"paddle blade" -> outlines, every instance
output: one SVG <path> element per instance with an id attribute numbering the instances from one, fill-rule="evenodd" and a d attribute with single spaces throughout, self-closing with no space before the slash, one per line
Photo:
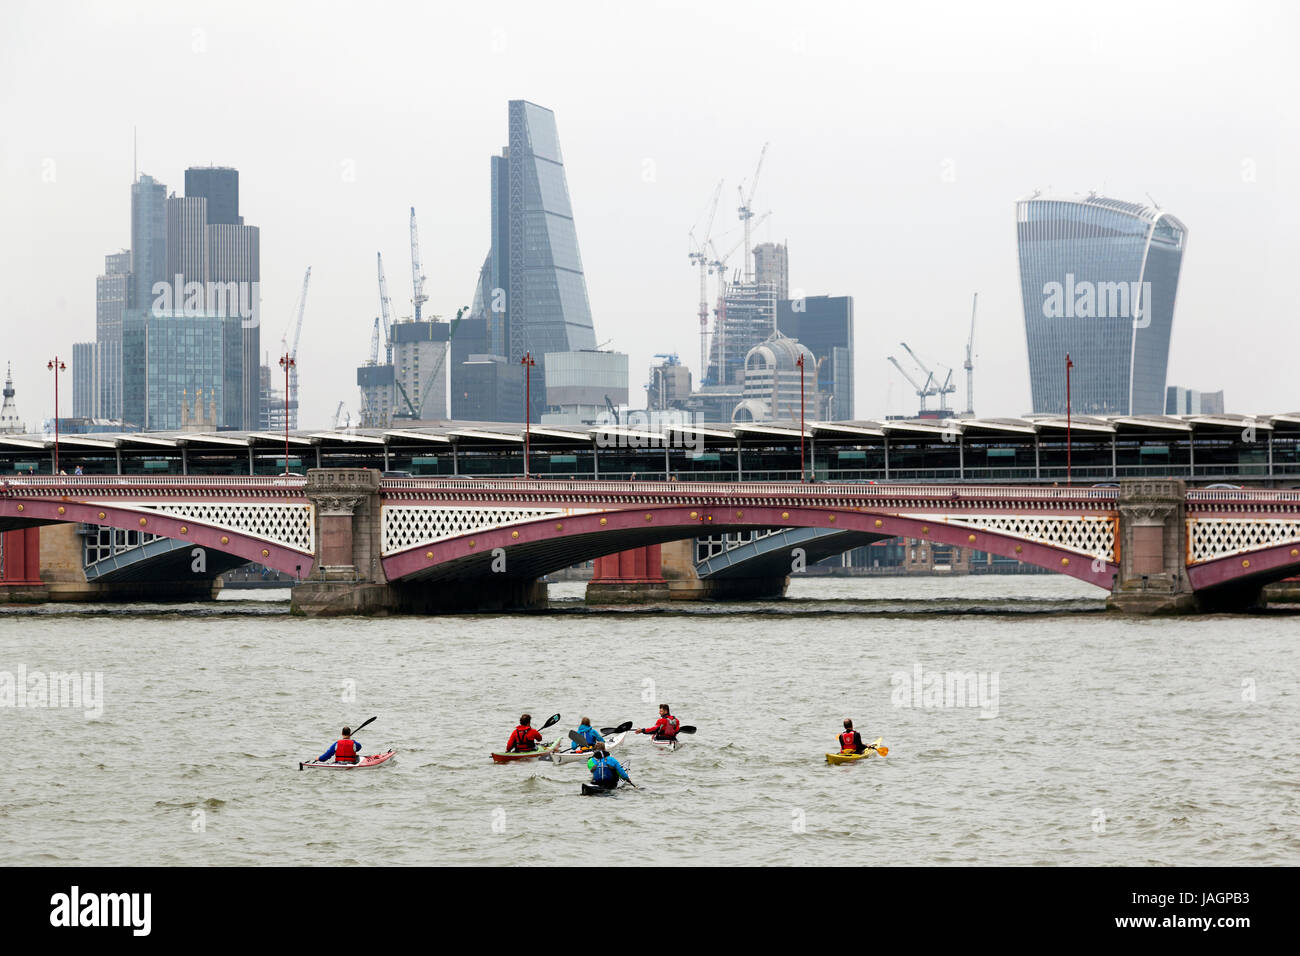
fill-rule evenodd
<path id="1" fill-rule="evenodd" d="M 630 731 L 634 725 L 632 721 L 627 721 L 616 727 L 600 728 L 600 734 L 605 735 L 624 733 Z"/>
<path id="2" fill-rule="evenodd" d="M 373 716 L 364 722 L 354 729 L 352 733 L 354 735 L 359 731 L 375 720 L 377 719 L 377 715 Z"/>
<path id="3" fill-rule="evenodd" d="M 561 714 L 557 713 L 549 718 L 542 726 L 539 730 L 544 730 L 559 722 L 561 718 Z"/>
<path id="4" fill-rule="evenodd" d="M 697 729 L 694 725 L 686 725 L 679 727 L 678 734 L 692 734 L 696 733 Z"/>
<path id="5" fill-rule="evenodd" d="M 877 753 L 881 756 L 886 756 L 889 752 L 889 748 L 886 746 L 880 746 L 876 748 Z"/>

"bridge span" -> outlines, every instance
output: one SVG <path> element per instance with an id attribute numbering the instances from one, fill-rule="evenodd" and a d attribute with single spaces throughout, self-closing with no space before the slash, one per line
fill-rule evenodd
<path id="1" fill-rule="evenodd" d="M 1264 584 L 1300 573 L 1300 490 L 1188 489 L 1180 479 L 1125 479 L 1116 487 L 937 484 L 866 484 L 422 478 L 382 478 L 377 470 L 344 467 L 276 477 L 99 475 L 7 478 L 0 487 L 0 531 L 13 532 L 48 524 L 75 523 L 123 529 L 172 541 L 158 553 L 202 549 L 232 560 L 254 561 L 295 576 L 294 609 L 305 614 L 380 613 L 531 606 L 545 598 L 538 577 L 585 560 L 634 553 L 639 573 L 618 578 L 625 585 L 661 583 L 660 546 L 728 532 L 783 531 L 791 547 L 832 548 L 899 536 L 988 552 L 1075 577 L 1110 592 L 1110 606 L 1139 613 L 1251 607 Z M 781 581 L 786 573 L 778 546 L 765 549 L 761 576 Z"/>

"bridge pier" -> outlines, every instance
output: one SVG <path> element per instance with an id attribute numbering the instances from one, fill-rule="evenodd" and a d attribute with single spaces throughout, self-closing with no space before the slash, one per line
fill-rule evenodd
<path id="1" fill-rule="evenodd" d="M 654 544 L 597 558 L 594 562 L 594 574 L 586 589 L 586 602 L 592 604 L 630 604 L 662 602 L 670 599 L 669 586 L 662 572 L 662 545 Z"/>
<path id="2" fill-rule="evenodd" d="M 1186 498 L 1185 482 L 1179 479 L 1121 480 L 1118 500 L 1120 569 L 1107 602 L 1107 608 L 1133 614 L 1164 614 L 1193 613 L 1201 609 L 1201 601 L 1194 592 L 1186 571 L 1187 549 Z"/>
<path id="3" fill-rule="evenodd" d="M 40 551 L 40 527 L 28 527 L 0 533 L 0 602 L 41 603 L 49 600 L 49 591 L 41 576 Z"/>
<path id="4" fill-rule="evenodd" d="M 697 573 L 695 559 L 695 539 L 689 538 L 634 549 L 597 559 L 595 573 L 587 588 L 586 601 L 595 604 L 625 604 L 648 603 L 666 600 L 678 601 L 778 599 L 784 596 L 789 580 L 788 576 L 767 574 L 748 577 L 713 577 L 703 580 Z"/>
<path id="5" fill-rule="evenodd" d="M 296 585 L 292 590 L 291 613 L 312 616 L 323 616 L 388 613 L 400 610 L 398 595 L 385 579 L 380 562 L 381 535 L 380 474 L 371 468 L 308 469 L 305 495 L 314 506 L 317 560 L 308 579 Z"/>

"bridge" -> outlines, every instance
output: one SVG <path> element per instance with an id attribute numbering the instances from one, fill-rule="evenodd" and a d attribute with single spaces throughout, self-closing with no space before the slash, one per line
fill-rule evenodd
<path id="1" fill-rule="evenodd" d="M 670 574 L 750 582 L 735 593 L 753 593 L 786 580 L 794 547 L 823 556 L 870 541 L 898 537 L 989 552 L 1064 574 L 1109 591 L 1111 607 L 1138 612 L 1247 608 L 1258 601 L 1263 585 L 1300 573 L 1300 489 L 1188 489 L 1182 479 L 1123 479 L 1118 487 L 940 484 L 863 484 L 422 478 L 384 478 L 372 468 L 311 469 L 306 476 L 13 476 L 0 483 L 0 530 L 6 533 L 6 580 L 31 579 L 31 543 L 9 543 L 11 534 L 44 525 L 63 524 L 120 529 L 177 566 L 190 556 L 208 568 L 252 560 L 295 577 L 293 609 L 306 614 L 386 613 L 533 606 L 546 598 L 539 576 L 597 558 L 597 585 L 655 589 Z M 774 532 L 755 541 L 748 570 L 731 560 L 714 567 L 671 568 L 660 547 L 705 536 L 751 531 Z"/>

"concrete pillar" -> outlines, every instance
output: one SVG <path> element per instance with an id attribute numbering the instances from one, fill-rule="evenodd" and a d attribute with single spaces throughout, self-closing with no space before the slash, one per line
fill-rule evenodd
<path id="1" fill-rule="evenodd" d="M 1182 479 L 1125 479 L 1120 481 L 1118 501 L 1119 517 L 1119 570 L 1107 607 L 1133 613 L 1178 613 L 1198 610 L 1198 603 L 1186 573 L 1187 531 L 1185 499 L 1186 485 Z"/>
<path id="2" fill-rule="evenodd" d="M 320 615 L 386 612 L 398 609 L 396 593 L 387 585 L 380 561 L 382 545 L 381 530 L 380 474 L 377 470 L 360 468 L 308 469 L 305 493 L 315 510 L 316 561 L 309 578 L 293 588 L 292 613 Z"/>
<path id="3" fill-rule="evenodd" d="M 646 603 L 668 600 L 670 595 L 667 583 L 662 573 L 662 545 L 654 544 L 597 558 L 594 563 L 594 574 L 587 587 L 586 599 L 589 603 L 604 604 Z"/>
<path id="4" fill-rule="evenodd" d="M 40 527 L 30 527 L 0 533 L 0 602 L 43 602 L 48 600 L 48 590 L 42 580 L 40 570 Z"/>

